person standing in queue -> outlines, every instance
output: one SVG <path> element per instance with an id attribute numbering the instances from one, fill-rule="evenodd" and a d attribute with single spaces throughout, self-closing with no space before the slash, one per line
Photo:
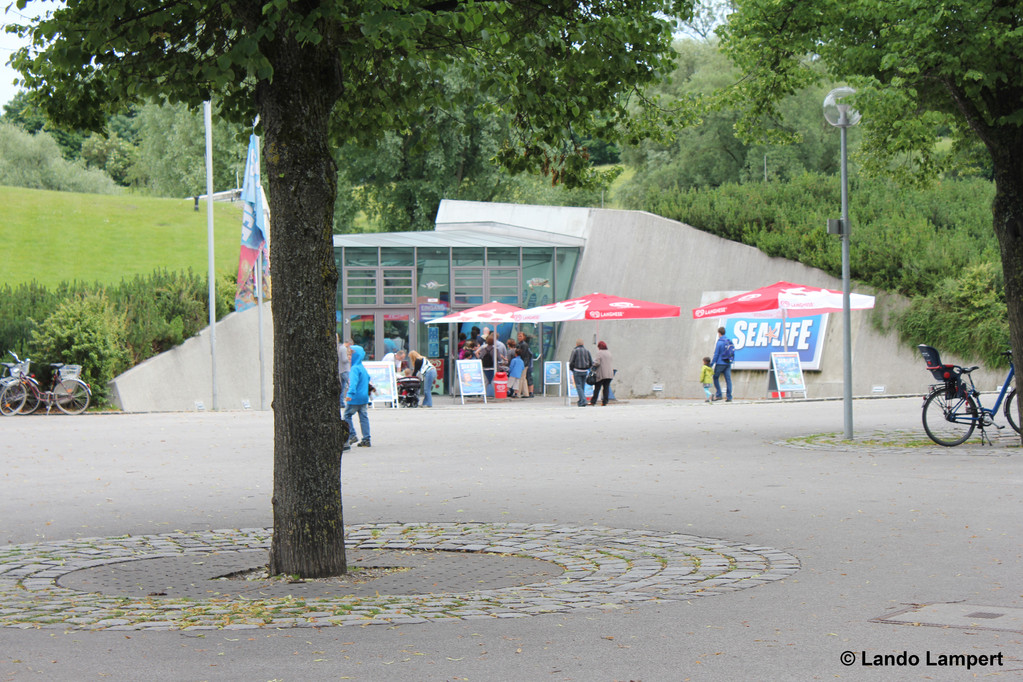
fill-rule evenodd
<path id="1" fill-rule="evenodd" d="M 525 367 L 523 375 L 525 379 L 526 388 L 523 389 L 523 397 L 533 397 L 533 355 L 530 346 L 530 337 L 523 332 L 519 332 L 517 347 L 520 349 Z"/>
<path id="2" fill-rule="evenodd" d="M 338 358 L 338 372 L 340 387 L 340 394 L 341 408 L 343 409 L 349 383 L 349 378 L 351 366 L 351 340 L 347 340 L 342 344 L 339 335 L 336 335 Z"/>
<path id="3" fill-rule="evenodd" d="M 594 386 L 593 394 L 589 404 L 595 407 L 599 395 L 603 390 L 602 406 L 607 406 L 609 398 L 609 387 L 614 375 L 614 371 L 612 363 L 612 357 L 605 342 L 601 340 L 598 344 L 598 350 L 592 365 L 591 369 L 596 375 L 597 382 Z"/>
<path id="4" fill-rule="evenodd" d="M 358 447 L 370 447 L 370 425 L 368 415 L 369 391 L 369 374 L 363 363 L 365 356 L 365 350 L 360 346 L 353 346 L 351 360 L 350 385 L 346 397 L 347 403 L 344 414 L 344 419 L 348 426 L 350 435 L 348 443 L 356 443 L 357 439 L 355 433 L 352 416 L 358 412 L 362 440 L 357 442 Z"/>
<path id="5" fill-rule="evenodd" d="M 486 338 L 486 342 L 476 350 L 476 357 L 481 360 L 486 386 L 490 386 L 493 381 L 498 358 L 494 334 L 490 333 Z"/>
<path id="6" fill-rule="evenodd" d="M 585 379 L 588 372 L 593 363 L 592 357 L 589 352 L 585 347 L 582 339 L 577 339 L 575 348 L 573 350 L 569 362 L 569 368 L 572 372 L 574 383 L 577 391 L 578 407 L 586 406 L 585 390 L 586 386 Z"/>

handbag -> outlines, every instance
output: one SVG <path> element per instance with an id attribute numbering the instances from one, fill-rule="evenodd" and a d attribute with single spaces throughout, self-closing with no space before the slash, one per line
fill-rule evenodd
<path id="1" fill-rule="evenodd" d="M 596 373 L 591 369 L 586 376 L 585 380 L 586 384 L 593 386 L 597 384 L 597 378 Z"/>

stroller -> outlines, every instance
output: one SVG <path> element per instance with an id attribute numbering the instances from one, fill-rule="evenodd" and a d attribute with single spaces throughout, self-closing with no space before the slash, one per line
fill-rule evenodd
<path id="1" fill-rule="evenodd" d="M 412 376 L 410 377 L 402 377 L 397 379 L 398 403 L 400 407 L 409 407 L 414 408 L 419 406 L 419 395 L 423 381 L 418 377 Z"/>

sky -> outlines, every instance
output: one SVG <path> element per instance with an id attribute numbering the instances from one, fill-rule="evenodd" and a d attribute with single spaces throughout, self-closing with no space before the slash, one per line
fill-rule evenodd
<path id="1" fill-rule="evenodd" d="M 17 35 L 7 33 L 4 29 L 0 34 L 0 111 L 16 95 L 20 88 L 11 83 L 20 76 L 17 72 L 8 66 L 7 62 L 15 51 L 26 45 L 27 41 L 20 39 Z M 22 11 L 17 10 L 13 2 L 4 3 L 0 0 L 0 20 L 5 30 L 8 24 L 20 23 L 38 16 L 55 6 L 53 2 L 40 3 L 31 3 Z"/>

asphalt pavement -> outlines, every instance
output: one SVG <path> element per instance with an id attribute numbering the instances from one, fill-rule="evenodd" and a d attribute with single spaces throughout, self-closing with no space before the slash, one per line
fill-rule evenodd
<path id="1" fill-rule="evenodd" d="M 158 616 L 124 612 L 126 594 L 160 567 L 167 589 L 194 587 L 199 564 L 211 556 L 258 558 L 271 526 L 273 413 L 249 412 L 15 417 L 0 419 L 0 680 L 665 680 L 958 679 L 1023 677 L 1023 545 L 1020 520 L 1023 453 L 1008 434 L 950 449 L 926 444 L 918 397 L 856 400 L 854 443 L 844 443 L 841 401 L 714 403 L 636 400 L 580 409 L 558 397 L 465 406 L 442 397 L 434 409 L 371 410 L 373 448 L 353 448 L 343 462 L 344 511 L 353 555 L 382 549 L 414 556 L 418 543 L 439 542 L 447 562 L 413 600 L 399 602 L 403 573 L 388 574 L 351 610 L 323 611 L 343 597 L 268 595 L 264 608 L 290 607 L 256 621 L 225 613 L 238 604 L 232 595 L 207 608 L 201 595 L 182 592 L 204 619 L 188 620 L 183 607 Z M 469 555 L 487 564 L 471 571 L 458 561 Z M 129 579 L 119 570 L 132 567 L 145 576 Z M 500 565 L 512 553 L 520 564 Z"/>

